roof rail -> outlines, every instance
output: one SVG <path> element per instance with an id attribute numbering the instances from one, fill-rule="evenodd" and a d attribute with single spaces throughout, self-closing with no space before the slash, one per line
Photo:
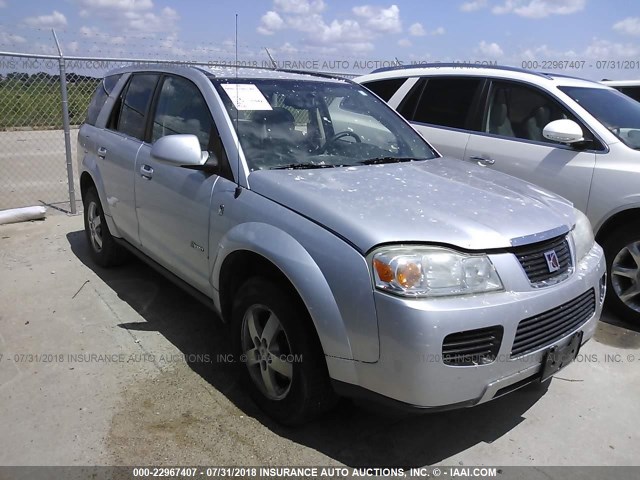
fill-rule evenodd
<path id="1" fill-rule="evenodd" d="M 520 68 L 500 65 L 493 65 L 459 62 L 439 63 L 428 63 L 404 65 L 380 68 L 373 71 L 370 73 L 375 73 L 423 68 L 468 68 L 491 69 L 527 73 L 550 79 L 552 78 L 550 74 L 528 70 Z"/>
<path id="2" fill-rule="evenodd" d="M 319 77 L 343 80 L 358 76 L 358 73 L 340 72 L 335 72 L 316 70 L 292 69 L 269 66 L 240 65 L 236 68 L 243 69 L 264 70 L 268 71 L 289 73 L 296 74 L 305 74 Z M 207 67 L 219 67 L 231 69 L 235 69 L 236 66 L 232 64 L 226 64 L 212 63 L 207 65 Z M 208 75 L 215 76 L 215 72 L 206 69 L 199 66 L 192 66 Z"/>

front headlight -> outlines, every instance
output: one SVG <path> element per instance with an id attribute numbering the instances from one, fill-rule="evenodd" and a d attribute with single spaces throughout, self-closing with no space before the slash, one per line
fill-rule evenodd
<path id="1" fill-rule="evenodd" d="M 583 213 L 575 208 L 576 218 L 576 224 L 572 232 L 575 249 L 576 261 L 580 262 L 589 251 L 593 248 L 594 242 L 594 237 L 592 227 L 590 222 L 584 213 Z"/>
<path id="2" fill-rule="evenodd" d="M 372 257 L 372 263 L 375 285 L 378 289 L 404 296 L 417 297 L 428 297 L 471 294 L 503 290 L 503 285 L 489 258 L 485 254 L 473 255 L 460 253 L 452 250 L 438 247 L 406 246 L 380 248 Z"/>

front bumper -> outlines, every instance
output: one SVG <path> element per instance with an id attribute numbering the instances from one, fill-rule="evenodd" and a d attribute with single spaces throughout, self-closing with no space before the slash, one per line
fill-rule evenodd
<path id="1" fill-rule="evenodd" d="M 567 344 L 571 336 L 579 331 L 583 332 L 582 344 L 592 337 L 601 313 L 605 287 L 600 284 L 606 270 L 602 249 L 596 244 L 564 282 L 544 288 L 532 288 L 516 259 L 512 254 L 491 255 L 491 259 L 500 274 L 505 288 L 504 292 L 469 296 L 432 299 L 406 299 L 375 291 L 375 299 L 379 327 L 380 357 L 377 363 L 364 363 L 327 357 L 330 374 L 334 380 L 413 407 L 439 409 L 454 406 L 470 406 L 488 401 L 521 386 L 539 375 L 545 354 L 551 346 Z M 583 323 L 559 339 L 518 357 L 511 358 L 511 350 L 519 322 L 560 306 L 585 293 L 591 289 L 595 292 L 595 312 Z M 443 341 L 448 334 L 502 325 L 503 335 L 496 359 L 490 364 L 466 366 L 454 366 L 443 363 L 442 349 Z"/>

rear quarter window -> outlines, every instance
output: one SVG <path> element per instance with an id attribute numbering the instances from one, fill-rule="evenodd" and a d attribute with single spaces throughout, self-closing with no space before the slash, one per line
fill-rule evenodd
<path id="1" fill-rule="evenodd" d="M 121 74 L 117 75 L 112 75 L 106 77 L 100 81 L 95 91 L 91 101 L 88 107 L 85 123 L 91 125 L 95 125 L 100 112 L 106 101 L 109 95 L 117 83 L 121 76 Z"/>
<path id="2" fill-rule="evenodd" d="M 621 92 L 635 100 L 640 102 L 640 86 L 635 86 L 631 87 L 617 87 Z"/>
<path id="3" fill-rule="evenodd" d="M 367 82 L 363 83 L 364 86 L 380 97 L 384 102 L 388 101 L 405 82 L 407 78 L 401 78 L 397 79 L 389 79 Z"/>

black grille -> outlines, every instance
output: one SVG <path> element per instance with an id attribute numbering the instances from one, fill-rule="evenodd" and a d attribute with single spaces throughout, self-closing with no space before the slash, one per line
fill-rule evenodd
<path id="1" fill-rule="evenodd" d="M 532 284 L 545 281 L 566 273 L 572 266 L 571 252 L 565 236 L 561 236 L 547 241 L 515 248 L 514 252 Z M 545 252 L 549 252 L 555 250 L 559 263 L 559 270 L 550 273 L 545 256 Z"/>
<path id="2" fill-rule="evenodd" d="M 503 328 L 499 326 L 485 328 L 455 333 L 445 337 L 442 348 L 444 364 L 453 365 L 459 366 L 491 363 L 495 358 L 499 350 L 503 334 Z"/>
<path id="3" fill-rule="evenodd" d="M 582 325 L 594 314 L 596 307 L 595 293 L 593 289 L 560 306 L 548 311 L 521 321 L 518 326 L 511 352 L 512 357 L 519 356 L 551 344 L 559 340 Z"/>

